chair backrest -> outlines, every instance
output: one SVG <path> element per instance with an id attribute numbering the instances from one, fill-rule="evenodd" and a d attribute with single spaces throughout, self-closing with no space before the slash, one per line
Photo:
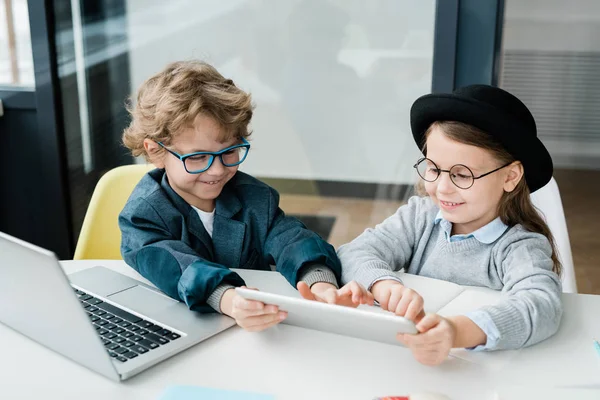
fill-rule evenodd
<path id="1" fill-rule="evenodd" d="M 534 205 L 541 213 L 553 234 L 558 254 L 558 257 L 562 264 L 562 276 L 563 292 L 568 293 L 577 293 L 577 289 L 572 255 L 569 237 L 564 213 L 558 186 L 553 177 L 548 184 L 531 195 L 531 198 Z"/>
<path id="2" fill-rule="evenodd" d="M 135 164 L 114 168 L 101 177 L 96 186 L 86 213 L 74 255 L 74 260 L 89 259 L 121 259 L 120 248 L 121 234 L 118 225 L 118 217 L 131 193 L 144 174 L 154 168 L 151 164 Z"/>

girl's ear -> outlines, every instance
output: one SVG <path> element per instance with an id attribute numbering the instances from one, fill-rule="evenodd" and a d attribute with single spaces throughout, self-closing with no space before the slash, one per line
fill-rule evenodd
<path id="1" fill-rule="evenodd" d="M 161 147 L 154 141 L 150 139 L 144 139 L 143 145 L 147 155 L 153 165 L 160 169 L 164 168 L 164 162 L 163 160 L 164 154 L 160 154 Z"/>
<path id="2" fill-rule="evenodd" d="M 512 192 L 517 186 L 521 179 L 524 179 L 524 169 L 522 163 L 518 161 L 513 162 L 513 163 L 506 167 L 507 171 L 504 182 L 504 192 Z"/>

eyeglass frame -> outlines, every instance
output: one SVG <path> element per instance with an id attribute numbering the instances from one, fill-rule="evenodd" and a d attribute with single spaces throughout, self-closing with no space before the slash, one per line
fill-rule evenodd
<path id="1" fill-rule="evenodd" d="M 215 152 L 207 152 L 203 151 L 190 153 L 182 155 L 168 148 L 161 142 L 155 142 L 163 148 L 168 152 L 182 161 L 183 166 L 187 173 L 192 174 L 197 174 L 205 172 L 210 169 L 216 157 L 218 156 L 223 166 L 227 167 L 231 167 L 239 165 L 246 159 L 249 152 L 251 146 L 249 142 L 244 138 L 242 138 L 243 143 L 228 147 L 219 151 Z M 186 159 L 192 156 L 196 156 L 197 155 L 207 155 L 211 156 L 211 157 L 206 168 L 202 170 L 194 171 L 189 171 L 185 162 Z M 237 148 L 247 148 L 246 152 L 243 158 L 238 162 L 234 164 L 226 164 L 221 156 L 226 152 Z"/>
<path id="2" fill-rule="evenodd" d="M 435 182 L 440 177 L 442 172 L 448 173 L 451 181 L 457 188 L 464 190 L 470 189 L 474 184 L 476 182 L 474 181 L 489 175 L 502 169 L 508 166 L 514 162 L 514 160 L 493 170 L 483 174 L 476 176 L 470 168 L 463 164 L 457 164 L 453 165 L 450 169 L 446 170 L 442 169 L 432 160 L 426 157 L 421 157 L 412 167 L 415 168 L 420 178 L 427 182 Z M 467 169 L 470 173 L 472 177 L 472 181 L 470 186 L 464 188 L 457 185 L 451 177 L 450 172 L 454 167 L 463 167 Z M 432 180 L 428 180 L 423 177 L 419 172 L 418 168 L 419 164 L 426 160 L 430 161 L 436 168 L 439 171 L 436 178 Z"/>

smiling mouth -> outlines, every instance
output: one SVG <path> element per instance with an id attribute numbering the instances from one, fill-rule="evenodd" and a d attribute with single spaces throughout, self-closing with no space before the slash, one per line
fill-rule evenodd
<path id="1" fill-rule="evenodd" d="M 440 203 L 442 203 L 444 205 L 449 207 L 456 206 L 463 204 L 464 204 L 464 202 L 460 203 L 453 202 L 441 201 L 440 199 Z"/>
<path id="2" fill-rule="evenodd" d="M 215 185 L 221 182 L 222 181 L 218 180 L 216 181 L 202 181 L 202 183 L 210 185 Z"/>

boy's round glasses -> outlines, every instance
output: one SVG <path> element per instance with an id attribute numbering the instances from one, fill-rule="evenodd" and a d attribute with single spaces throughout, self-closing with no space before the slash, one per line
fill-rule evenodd
<path id="1" fill-rule="evenodd" d="M 176 152 L 169 149 L 161 142 L 156 142 L 162 147 L 170 153 L 181 160 L 186 171 L 191 174 L 197 174 L 207 171 L 213 164 L 215 157 L 219 157 L 222 164 L 227 167 L 232 167 L 241 164 L 245 159 L 247 157 L 250 146 L 249 142 L 246 139 L 242 138 L 243 144 L 234 145 L 217 152 L 197 152 L 181 155 Z"/>
<path id="2" fill-rule="evenodd" d="M 453 184 L 461 189 L 469 189 L 474 183 L 476 179 L 479 179 L 489 175 L 511 164 L 512 162 L 508 163 L 489 172 L 483 174 L 476 177 L 473 173 L 467 166 L 460 164 L 454 165 L 448 170 L 441 169 L 431 160 L 427 158 L 420 158 L 413 167 L 415 168 L 422 179 L 428 182 L 433 182 L 438 179 L 442 172 L 448 173 Z"/>

